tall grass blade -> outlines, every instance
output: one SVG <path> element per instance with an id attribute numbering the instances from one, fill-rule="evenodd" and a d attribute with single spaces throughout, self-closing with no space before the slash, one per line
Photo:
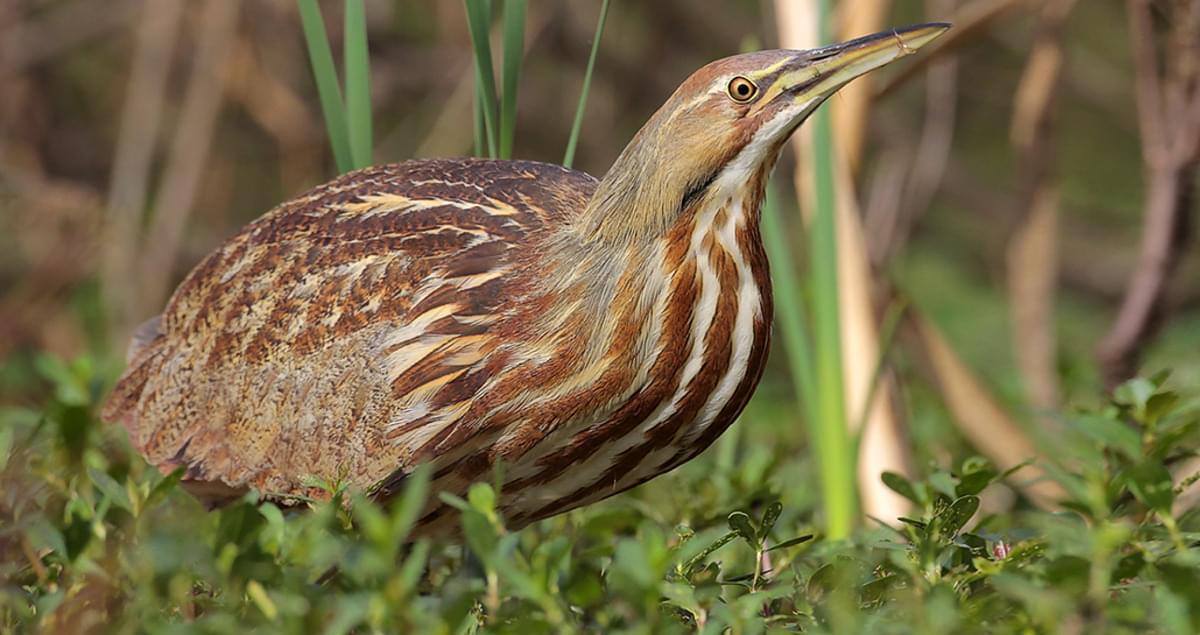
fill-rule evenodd
<path id="1" fill-rule="evenodd" d="M 473 47 L 477 94 L 483 117 L 484 127 L 488 156 L 493 158 L 497 157 L 497 115 L 496 111 L 497 97 L 489 38 L 492 5 L 490 0 L 465 0 L 466 13 Z"/>
<path id="2" fill-rule="evenodd" d="M 833 163 L 834 159 L 831 122 L 828 108 L 821 108 L 813 118 L 814 213 L 810 238 L 813 316 L 814 372 L 819 377 L 812 424 L 814 448 L 818 458 L 826 517 L 826 531 L 831 539 L 846 538 L 857 520 L 856 474 L 853 444 L 849 435 L 845 403 L 838 283 L 838 257 Z M 830 0 L 820 0 L 818 18 L 821 42 L 829 41 Z"/>
<path id="3" fill-rule="evenodd" d="M 481 86 L 477 76 L 474 83 L 474 92 L 475 96 L 472 100 L 473 138 L 473 153 L 475 157 L 485 157 L 486 143 L 484 138 L 485 132 L 485 124 L 483 120 L 482 104 L 480 96 L 481 92 Z"/>
<path id="4" fill-rule="evenodd" d="M 609 5 L 609 0 L 603 0 L 599 15 L 587 66 L 576 111 L 563 161 L 563 165 L 569 168 L 572 166 L 583 117 L 588 99 L 591 80 L 593 74 L 599 46 L 603 32 Z"/>
<path id="5" fill-rule="evenodd" d="M 505 0 L 503 12 L 502 98 L 500 110 L 499 158 L 510 159 L 512 155 L 515 133 L 518 86 L 524 51 L 524 32 L 526 17 L 527 0 Z"/>
<path id="6" fill-rule="evenodd" d="M 762 210 L 762 226 L 764 243 L 769 260 L 772 264 L 771 273 L 775 305 L 775 330 L 781 335 L 796 393 L 809 421 L 815 421 L 814 407 L 816 396 L 812 351 L 800 276 L 797 272 L 776 197 L 769 188 Z"/>
<path id="7" fill-rule="evenodd" d="M 302 25 L 329 138 L 339 173 L 354 169 L 349 143 L 349 135 L 346 116 L 332 54 L 323 19 L 321 15 L 317 0 L 297 0 L 302 21 Z"/>
<path id="8" fill-rule="evenodd" d="M 353 167 L 357 169 L 370 165 L 372 161 L 372 120 L 369 77 L 369 58 L 364 5 L 363 0 L 345 0 L 344 43 L 344 70 L 349 146 Z"/>

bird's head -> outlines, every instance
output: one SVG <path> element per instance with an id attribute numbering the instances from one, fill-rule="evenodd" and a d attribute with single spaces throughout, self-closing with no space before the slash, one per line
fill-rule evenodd
<path id="1" fill-rule="evenodd" d="M 904 57 L 941 35 L 950 25 L 941 23 L 919 25 L 880 33 L 814 50 L 766 50 L 729 57 L 710 63 L 692 74 L 637 133 L 599 184 L 585 214 L 585 235 L 627 241 L 638 236 L 657 236 L 693 205 L 709 197 L 734 196 L 752 182 L 760 188 L 789 135 L 826 99 L 854 78 Z"/>

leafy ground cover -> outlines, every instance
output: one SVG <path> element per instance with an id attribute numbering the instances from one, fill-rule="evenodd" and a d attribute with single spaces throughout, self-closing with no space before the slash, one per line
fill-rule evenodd
<path id="1" fill-rule="evenodd" d="M 161 477 L 132 454 L 120 430 L 101 425 L 93 414 L 101 388 L 87 360 L 66 364 L 45 357 L 39 367 L 54 383 L 54 396 L 40 409 L 6 408 L 0 430 L 0 515 L 0 629 L 6 631 L 223 632 L 500 632 L 1117 633 L 1192 633 L 1200 626 L 1200 516 L 1183 506 L 1169 469 L 1194 452 L 1200 432 L 1200 402 L 1172 391 L 1166 378 L 1138 379 L 1121 386 L 1101 407 L 1064 418 L 1048 470 L 1070 495 L 1057 510 L 1045 511 L 1019 504 L 1015 512 L 989 513 L 980 506 L 1004 477 L 978 458 L 930 468 L 920 482 L 887 475 L 884 480 L 914 503 L 914 512 L 894 529 L 874 523 L 841 542 L 823 539 L 811 489 L 812 467 L 774 416 L 753 408 L 720 444 L 697 461 L 626 495 L 511 533 L 495 510 L 493 487 L 479 483 L 459 501 L 465 546 L 408 537 L 416 511 L 430 491 L 421 477 L 387 510 L 331 483 L 336 502 L 293 513 L 257 503 L 253 495 L 220 511 L 207 513 L 169 477 Z"/>

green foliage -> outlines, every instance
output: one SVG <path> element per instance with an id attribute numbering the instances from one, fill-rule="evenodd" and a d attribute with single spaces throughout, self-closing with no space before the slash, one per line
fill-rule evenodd
<path id="1" fill-rule="evenodd" d="M 98 391 L 91 364 L 42 358 L 37 367 L 54 389 L 43 409 L 5 409 L 0 427 L 0 467 L 5 485 L 0 503 L 0 630 L 75 631 L 97 623 L 115 631 L 232 632 L 255 629 L 267 632 L 623 632 L 1052 633 L 1068 627 L 1081 632 L 1195 632 L 1200 626 L 1200 519 L 1194 511 L 1172 510 L 1178 493 L 1167 470 L 1200 446 L 1200 404 L 1166 388 L 1163 377 L 1129 381 L 1100 409 L 1077 413 L 1064 422 L 1051 471 L 1070 494 L 1061 511 L 994 515 L 980 509 L 997 481 L 1009 478 L 975 457 L 914 482 L 888 474 L 884 483 L 913 502 L 916 512 L 898 528 L 860 529 L 843 542 L 813 535 L 813 509 L 784 507 L 792 484 L 766 475 L 791 473 L 796 455 L 757 444 L 732 449 L 732 462 L 710 456 L 624 496 L 513 532 L 506 527 L 494 486 L 475 483 L 464 498 L 430 492 L 429 470 L 414 473 L 403 493 L 384 508 L 355 490 L 327 484 L 331 500 L 294 511 L 259 504 L 253 493 L 218 512 L 205 512 L 179 486 L 179 473 L 162 476 L 135 457 L 117 429 L 100 426 L 93 414 Z M 459 510 L 464 547 L 411 533 L 425 501 L 436 495 Z"/>
<path id="2" fill-rule="evenodd" d="M 609 4 L 609 0 L 602 1 L 588 62 L 584 76 L 580 95 L 572 125 L 567 147 L 564 154 L 563 165 L 568 168 L 572 167 L 580 131 L 582 127 L 582 121 L 586 106 L 600 42 L 606 21 Z"/>
<path id="3" fill-rule="evenodd" d="M 370 165 L 372 154 L 372 123 L 369 81 L 369 59 L 364 8 L 362 0 L 346 0 L 343 55 L 346 86 L 346 99 L 344 103 L 325 26 L 317 0 L 298 0 L 304 34 L 327 130 L 339 172 L 345 172 Z"/>

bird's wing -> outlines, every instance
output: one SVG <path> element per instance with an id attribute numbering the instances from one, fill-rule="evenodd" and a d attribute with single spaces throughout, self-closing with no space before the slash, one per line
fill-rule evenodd
<path id="1" fill-rule="evenodd" d="M 163 471 L 185 466 L 187 480 L 221 494 L 249 487 L 286 494 L 306 494 L 305 477 L 344 478 L 365 486 L 409 465 L 429 438 L 453 425 L 495 370 L 482 361 L 501 343 L 494 328 L 522 284 L 512 271 L 536 237 L 585 203 L 596 181 L 585 174 L 539 163 L 438 160 L 409 162 L 350 173 L 259 218 L 202 261 L 182 282 L 159 319 L 131 344 L 130 363 L 105 407 L 105 418 L 125 424 L 136 448 Z"/>

